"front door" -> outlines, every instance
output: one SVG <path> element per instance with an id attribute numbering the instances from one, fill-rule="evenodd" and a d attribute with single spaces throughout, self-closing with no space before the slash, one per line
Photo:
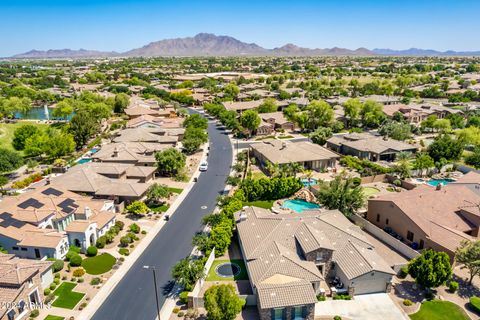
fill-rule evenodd
<path id="1" fill-rule="evenodd" d="M 42 258 L 41 257 L 40 252 L 38 248 L 35 248 L 34 250 L 35 254 L 35 257 L 38 259 Z"/>

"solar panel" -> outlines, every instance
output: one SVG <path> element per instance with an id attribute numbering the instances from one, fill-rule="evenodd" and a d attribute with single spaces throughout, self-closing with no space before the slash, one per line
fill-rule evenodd
<path id="1" fill-rule="evenodd" d="M 59 196 L 63 194 L 63 192 L 58 190 L 51 187 L 47 188 L 49 189 L 45 189 L 44 191 L 40 192 L 45 195 L 50 195 Z"/>
<path id="2" fill-rule="evenodd" d="M 33 198 L 30 198 L 28 199 L 17 206 L 23 209 L 26 209 L 30 207 L 35 207 L 33 208 L 39 209 L 43 207 L 45 205 L 37 200 Z"/>
<path id="3" fill-rule="evenodd" d="M 66 199 L 57 205 L 63 210 L 61 211 L 63 211 L 68 213 L 79 207 L 75 202 L 73 199 L 67 198 L 69 199 Z"/>

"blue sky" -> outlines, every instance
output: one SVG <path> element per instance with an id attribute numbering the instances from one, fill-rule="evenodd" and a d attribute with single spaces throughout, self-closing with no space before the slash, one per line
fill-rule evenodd
<path id="1" fill-rule="evenodd" d="M 106 0 L 102 1 L 84 0 L 0 0 L 0 56 L 8 56 L 34 49 L 42 50 L 67 48 L 124 51 L 142 46 L 150 42 L 167 38 L 191 36 L 201 32 L 229 35 L 246 42 L 254 42 L 266 48 L 271 48 L 290 43 L 312 48 L 341 47 L 354 49 L 359 47 L 404 49 L 414 47 L 442 50 L 480 50 L 478 28 L 480 0 L 391 0 L 311 0 L 241 1 L 163 0 L 159 1 L 145 0 Z"/>

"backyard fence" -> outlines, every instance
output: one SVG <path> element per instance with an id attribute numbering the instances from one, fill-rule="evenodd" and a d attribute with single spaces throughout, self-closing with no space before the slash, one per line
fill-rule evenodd
<path id="1" fill-rule="evenodd" d="M 203 307 L 203 297 L 200 297 L 200 293 L 205 283 L 205 278 L 208 274 L 213 263 L 215 259 L 215 248 L 213 248 L 204 266 L 204 274 L 205 276 L 199 279 L 196 283 L 193 290 L 188 294 L 188 308 L 196 308 Z"/>

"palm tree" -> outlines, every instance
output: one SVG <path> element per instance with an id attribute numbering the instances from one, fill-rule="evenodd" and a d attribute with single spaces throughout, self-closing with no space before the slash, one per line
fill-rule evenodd
<path id="1" fill-rule="evenodd" d="M 307 179 L 308 183 L 309 191 L 311 188 L 311 180 L 313 176 L 313 171 L 309 169 L 303 169 L 302 172 L 304 177 Z"/>
<path id="2" fill-rule="evenodd" d="M 302 172 L 304 168 L 300 163 L 296 162 L 290 162 L 289 165 L 290 170 L 293 176 L 296 176 L 297 173 Z"/>

